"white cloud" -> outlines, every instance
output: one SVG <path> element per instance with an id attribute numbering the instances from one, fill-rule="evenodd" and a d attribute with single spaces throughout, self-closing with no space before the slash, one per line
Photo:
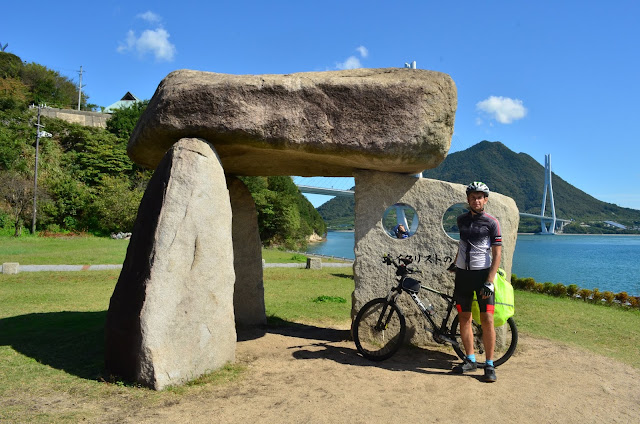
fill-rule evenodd
<path id="1" fill-rule="evenodd" d="M 336 64 L 336 68 L 341 70 L 361 68 L 362 66 L 360 59 L 356 56 L 350 56 L 343 62 Z M 363 46 L 360 46 L 355 49 L 359 54 L 361 58 L 366 58 L 369 52 L 367 48 Z"/>
<path id="2" fill-rule="evenodd" d="M 487 114 L 497 121 L 503 124 L 509 124 L 516 120 L 524 118 L 527 113 L 527 109 L 523 106 L 523 102 L 518 99 L 512 99 L 507 97 L 497 96 L 490 96 L 490 97 L 476 104 L 476 109 Z"/>
<path id="3" fill-rule="evenodd" d="M 368 57 L 368 50 L 367 48 L 363 46 L 359 46 L 356 50 L 360 53 L 361 57 L 364 58 Z"/>
<path id="4" fill-rule="evenodd" d="M 157 61 L 173 61 L 176 51 L 176 47 L 169 41 L 170 35 L 161 25 L 154 29 L 146 29 L 138 37 L 132 29 L 128 31 L 125 41 L 118 46 L 117 51 L 121 53 L 135 52 L 139 57 L 143 57 L 151 53 Z M 136 16 L 149 23 L 159 24 L 161 20 L 160 16 L 150 11 L 143 13 Z"/>
<path id="5" fill-rule="evenodd" d="M 362 66 L 360 61 L 358 57 L 353 56 L 348 57 L 344 62 L 336 64 L 336 69 L 342 69 L 340 70 L 361 68 Z"/>
<path id="6" fill-rule="evenodd" d="M 161 22 L 161 17 L 158 15 L 150 11 L 147 11 L 147 12 L 137 15 L 137 17 L 142 19 L 150 23 L 157 23 Z"/>

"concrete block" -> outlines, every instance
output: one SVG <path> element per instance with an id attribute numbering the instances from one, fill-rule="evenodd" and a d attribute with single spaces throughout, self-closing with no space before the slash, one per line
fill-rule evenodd
<path id="1" fill-rule="evenodd" d="M 322 263 L 320 258 L 307 258 L 307 262 L 306 269 L 321 269 L 322 267 Z"/>
<path id="2" fill-rule="evenodd" d="M 5 274 L 15 274 L 19 273 L 19 263 L 3 263 L 2 268 L 2 273 Z"/>

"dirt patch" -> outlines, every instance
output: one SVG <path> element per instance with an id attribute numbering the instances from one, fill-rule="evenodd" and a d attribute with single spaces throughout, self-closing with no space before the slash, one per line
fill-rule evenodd
<path id="1" fill-rule="evenodd" d="M 125 417 L 113 409 L 101 417 L 106 421 L 138 423 L 177 422 L 195 422 L 247 423 L 254 422 L 317 423 L 426 422 L 450 422 L 471 423 L 494 422 L 499 414 L 499 422 L 555 422 L 568 423 L 637 422 L 640 411 L 640 370 L 597 355 L 543 340 L 522 336 L 516 354 L 505 364 L 497 369 L 498 383 L 488 384 L 480 381 L 481 372 L 463 376 L 451 374 L 451 367 L 459 361 L 452 350 L 405 348 L 388 361 L 376 363 L 360 358 L 346 328 L 338 329 L 298 326 L 277 328 L 266 333 L 241 333 L 237 349 L 237 360 L 246 364 L 248 368 L 243 378 L 220 387 L 206 387 L 194 395 Z"/>

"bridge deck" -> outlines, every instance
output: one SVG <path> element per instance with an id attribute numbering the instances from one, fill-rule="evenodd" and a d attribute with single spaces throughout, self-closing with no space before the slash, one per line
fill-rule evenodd
<path id="1" fill-rule="evenodd" d="M 303 185 L 297 185 L 302 193 L 317 194 L 334 196 L 349 197 L 354 197 L 354 190 L 345 190 L 330 188 L 319 187 L 315 187 Z M 554 219 L 552 217 L 520 212 L 520 217 L 527 217 L 539 219 L 546 221 L 551 221 Z M 556 218 L 556 221 L 562 223 L 569 223 L 573 221 L 571 220 Z"/>

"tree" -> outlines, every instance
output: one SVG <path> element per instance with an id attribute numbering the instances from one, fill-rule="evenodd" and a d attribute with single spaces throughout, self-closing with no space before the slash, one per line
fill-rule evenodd
<path id="1" fill-rule="evenodd" d="M 25 108 L 27 104 L 27 100 L 29 97 L 29 90 L 19 79 L 8 77 L 6 78 L 0 78 L 0 110 L 7 110 Z"/>
<path id="2" fill-rule="evenodd" d="M 129 107 L 121 108 L 116 110 L 112 113 L 111 118 L 107 121 L 106 128 L 108 131 L 120 138 L 128 141 L 140 117 L 147 107 L 150 100 L 145 100 L 140 102 L 135 103 Z"/>
<path id="3" fill-rule="evenodd" d="M 48 69 L 44 66 L 32 62 L 24 65 L 21 71 L 21 78 L 23 83 L 29 88 L 31 93 L 29 101 L 35 104 L 47 104 L 51 106 L 64 107 L 70 107 L 77 104 L 78 94 L 77 88 L 73 82 L 56 71 Z M 82 101 L 86 101 L 84 95 Z"/>
<path id="4" fill-rule="evenodd" d="M 21 71 L 23 66 L 22 60 L 17 56 L 13 54 L 5 52 L 4 53 L 4 49 L 0 54 L 0 78 L 15 78 L 19 77 Z"/>
<path id="5" fill-rule="evenodd" d="M 14 236 L 19 237 L 21 234 L 24 221 L 29 219 L 32 205 L 33 205 L 33 182 L 21 175 L 15 172 L 3 172 L 0 176 L 0 194 L 3 200 L 5 201 L 14 224 L 15 231 Z"/>
<path id="6" fill-rule="evenodd" d="M 90 186 L 97 186 L 103 175 L 132 175 L 134 170 L 133 163 L 126 153 L 126 142 L 107 132 L 97 129 L 82 127 L 78 125 L 70 125 L 67 134 L 63 135 L 61 142 L 67 153 L 64 158 L 64 165 L 74 172 L 76 177 Z"/>
<path id="7" fill-rule="evenodd" d="M 113 232 L 121 231 L 126 232 L 131 232 L 137 215 L 139 205 L 143 195 L 144 190 L 140 186 L 132 188 L 129 181 L 126 177 L 106 175 L 102 177 L 100 184 L 96 191 L 96 198 L 93 204 L 93 214 L 96 219 L 96 226 L 102 232 L 107 234 Z"/>
<path id="8" fill-rule="evenodd" d="M 305 246 L 308 238 L 314 231 L 318 234 L 323 234 L 327 231 L 324 222 L 318 213 L 308 200 L 301 194 L 289 176 L 272 176 L 270 177 L 241 177 L 242 181 L 246 184 L 255 202 L 258 216 L 258 225 L 261 239 L 264 245 L 283 245 L 290 248 Z"/>

